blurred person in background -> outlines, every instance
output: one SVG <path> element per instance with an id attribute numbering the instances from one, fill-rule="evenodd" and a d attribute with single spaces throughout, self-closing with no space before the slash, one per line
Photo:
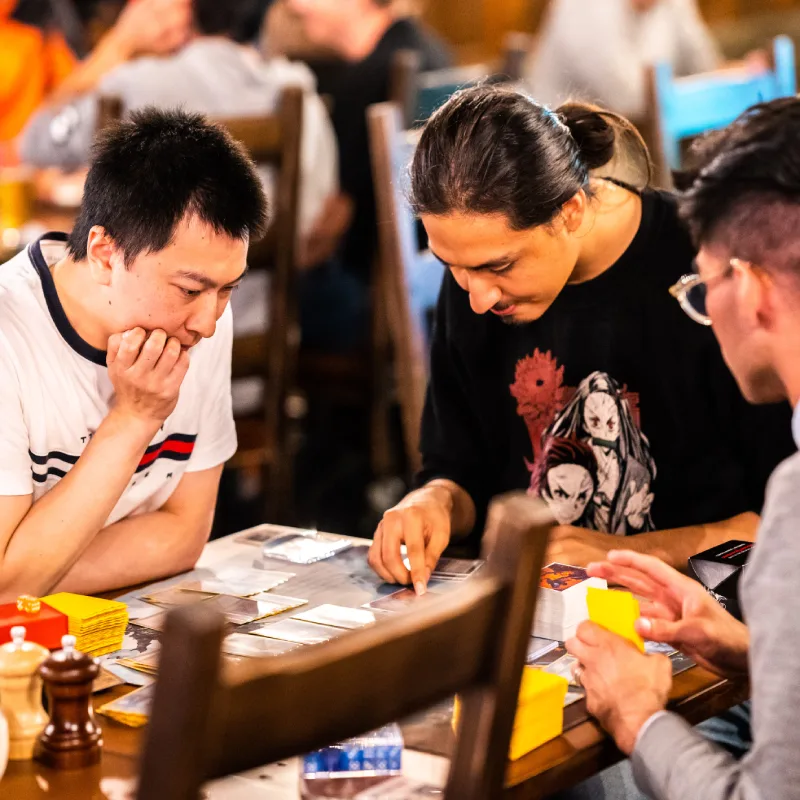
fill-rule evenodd
<path id="1" fill-rule="evenodd" d="M 28 119 L 41 103 L 65 78 L 73 70 L 76 58 L 57 26 L 50 4 L 46 2 L 35 3 L 30 0 L 0 0 L 0 145 L 10 142 L 20 133 Z"/>
<path id="2" fill-rule="evenodd" d="M 446 45 L 410 15 L 407 1 L 401 7 L 391 0 L 285 0 L 286 10 L 300 19 L 305 40 L 309 45 L 337 56 L 342 62 L 338 65 L 327 62 L 317 70 L 319 91 L 332 98 L 332 118 L 339 146 L 341 188 L 354 202 L 354 215 L 341 252 L 341 265 L 346 274 L 359 282 L 364 296 L 377 244 L 377 227 L 366 115 L 368 106 L 389 100 L 390 76 L 394 56 L 400 49 L 420 52 L 422 71 L 448 67 L 452 62 Z"/>
<path id="3" fill-rule="evenodd" d="M 547 105 L 556 106 L 569 99 L 592 102 L 634 119 L 644 116 L 646 108 L 646 67 L 656 63 L 669 63 L 678 76 L 713 70 L 720 65 L 722 60 L 716 44 L 701 17 L 695 0 L 576 0 L 551 0 L 542 28 L 527 80 L 537 101 Z"/>
<path id="4" fill-rule="evenodd" d="M 263 0 L 138 0 L 127 5 L 114 26 L 58 90 L 49 104 L 36 113 L 18 141 L 22 160 L 36 166 L 81 167 L 87 163 L 98 120 L 99 97 L 119 97 L 126 112 L 150 105 L 165 108 L 176 107 L 220 117 L 236 117 L 268 114 L 276 110 L 282 90 L 291 85 L 306 89 L 301 164 L 300 231 L 309 238 L 319 218 L 327 219 L 327 203 L 337 192 L 337 158 L 335 138 L 325 107 L 314 91 L 314 76 L 306 67 L 277 58 L 265 62 L 250 43 L 257 39 L 260 21 L 253 11 Z M 272 193 L 272 175 L 264 173 L 268 194 Z"/>

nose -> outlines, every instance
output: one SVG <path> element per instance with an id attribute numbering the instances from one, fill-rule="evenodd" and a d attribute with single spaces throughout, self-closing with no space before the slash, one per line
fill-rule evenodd
<path id="1" fill-rule="evenodd" d="M 220 309 L 215 293 L 211 292 L 205 294 L 199 298 L 194 308 L 192 314 L 186 322 L 186 326 L 187 330 L 204 338 L 210 338 L 214 334 L 216 327 L 216 323 L 222 312 L 225 306 Z"/>
<path id="2" fill-rule="evenodd" d="M 468 291 L 472 310 L 478 314 L 485 314 L 494 306 L 502 300 L 502 290 L 492 283 L 491 276 L 473 271 L 464 271 L 468 273 L 464 276 L 465 284 L 464 288 Z"/>

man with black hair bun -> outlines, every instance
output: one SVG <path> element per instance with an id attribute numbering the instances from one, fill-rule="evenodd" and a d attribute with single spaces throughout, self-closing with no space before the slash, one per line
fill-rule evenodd
<path id="1" fill-rule="evenodd" d="M 222 466 L 237 449 L 231 404 L 232 317 L 227 302 L 244 275 L 249 242 L 261 235 L 267 224 L 267 201 L 251 160 L 226 132 L 193 114 L 145 109 L 103 132 L 95 148 L 79 216 L 71 234 L 47 233 L 0 269 L 0 603 L 24 594 L 42 595 L 61 590 L 94 593 L 140 583 L 192 568 L 210 534 Z"/>

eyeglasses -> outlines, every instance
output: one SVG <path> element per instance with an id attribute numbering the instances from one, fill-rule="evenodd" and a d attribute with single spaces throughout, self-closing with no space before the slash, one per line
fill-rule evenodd
<path id="1" fill-rule="evenodd" d="M 729 261 L 728 267 L 721 273 L 705 278 L 696 273 L 684 275 L 669 290 L 670 294 L 677 299 L 683 310 L 693 321 L 709 327 L 712 323 L 706 309 L 707 289 L 712 283 L 729 277 L 735 269 L 747 266 L 746 262 L 734 258 Z"/>

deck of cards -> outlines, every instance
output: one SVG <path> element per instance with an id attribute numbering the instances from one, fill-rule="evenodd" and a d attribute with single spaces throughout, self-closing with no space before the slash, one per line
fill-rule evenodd
<path id="1" fill-rule="evenodd" d="M 580 622 L 588 618 L 588 613 L 586 597 L 589 587 L 607 589 L 606 580 L 598 578 L 591 578 L 584 569 L 559 563 L 548 564 L 542 571 L 536 606 L 533 632 L 534 636 L 552 640 L 563 641 L 573 636 Z"/>

